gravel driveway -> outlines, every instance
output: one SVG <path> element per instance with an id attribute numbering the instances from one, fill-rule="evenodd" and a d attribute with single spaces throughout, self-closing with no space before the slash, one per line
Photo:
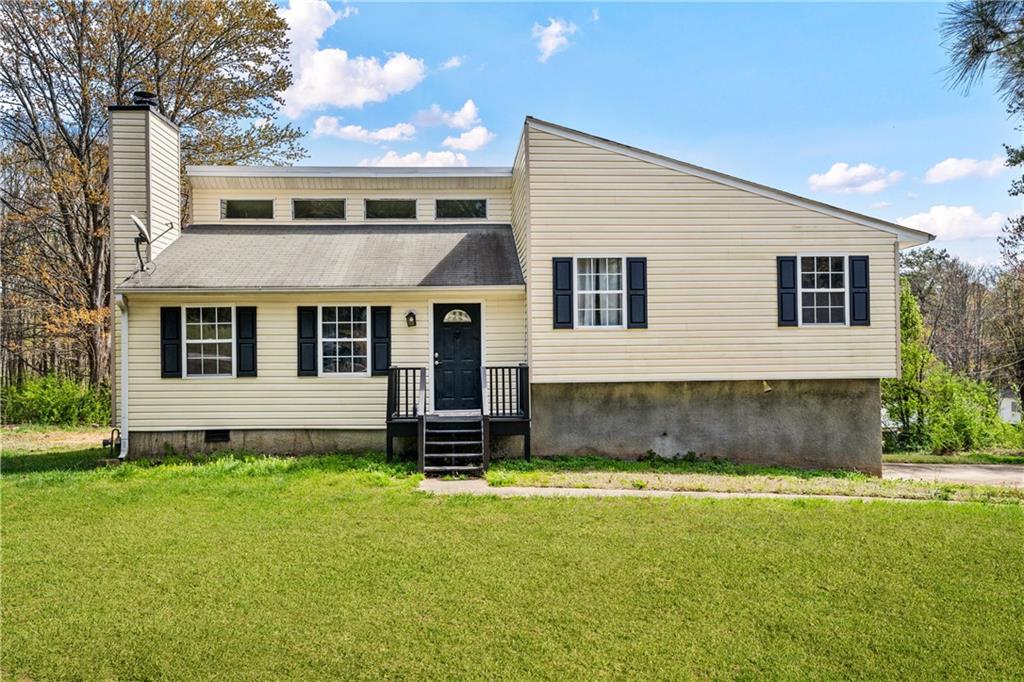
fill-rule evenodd
<path id="1" fill-rule="evenodd" d="M 957 483 L 1024 487 L 1024 465 L 998 464 L 984 465 L 976 464 L 883 463 L 883 479 L 903 479 Z"/>

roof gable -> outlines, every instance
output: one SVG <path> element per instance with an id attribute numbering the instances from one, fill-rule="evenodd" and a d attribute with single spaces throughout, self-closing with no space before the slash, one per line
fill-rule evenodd
<path id="1" fill-rule="evenodd" d="M 934 235 L 804 197 L 648 151 L 528 116 L 525 122 L 526 127 L 656 165 L 672 170 L 702 178 L 784 203 L 800 207 L 866 227 L 896 235 L 902 249 L 926 243 L 934 239 Z"/>

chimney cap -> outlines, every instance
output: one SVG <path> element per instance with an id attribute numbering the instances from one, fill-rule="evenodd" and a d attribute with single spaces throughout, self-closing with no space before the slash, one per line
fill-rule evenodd
<path id="1" fill-rule="evenodd" d="M 148 91 L 141 90 L 133 92 L 132 97 L 133 104 L 138 105 L 155 105 L 157 102 L 157 98 L 155 94 Z"/>

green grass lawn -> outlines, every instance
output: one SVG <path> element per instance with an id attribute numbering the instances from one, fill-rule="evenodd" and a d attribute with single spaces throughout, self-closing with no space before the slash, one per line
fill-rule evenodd
<path id="1" fill-rule="evenodd" d="M 762 500 L 477 498 L 429 496 L 415 490 L 419 478 L 405 465 L 386 466 L 379 458 L 221 459 L 207 463 L 89 469 L 100 450 L 4 454 L 2 465 L 3 601 L 0 671 L 12 679 L 519 678 L 1012 678 L 1024 669 L 1024 508 L 1010 505 Z"/>

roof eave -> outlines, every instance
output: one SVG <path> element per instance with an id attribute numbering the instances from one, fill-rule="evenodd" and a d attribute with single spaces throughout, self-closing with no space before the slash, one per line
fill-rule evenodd
<path id="1" fill-rule="evenodd" d="M 251 178 L 257 177 L 272 178 L 368 178 L 383 177 L 406 178 L 438 177 L 451 178 L 511 177 L 512 171 L 511 167 L 390 167 L 334 166 L 246 166 L 224 165 L 187 165 L 185 174 L 190 177 Z"/>
<path id="2" fill-rule="evenodd" d="M 521 284 L 428 286 L 384 286 L 362 287 L 173 287 L 115 286 L 114 292 L 122 294 L 136 294 L 143 293 L 172 294 L 191 293 L 195 294 L 250 293 L 266 293 L 270 294 L 291 293 L 370 293 L 379 291 L 396 292 L 492 291 L 525 291 L 525 283 Z"/>

